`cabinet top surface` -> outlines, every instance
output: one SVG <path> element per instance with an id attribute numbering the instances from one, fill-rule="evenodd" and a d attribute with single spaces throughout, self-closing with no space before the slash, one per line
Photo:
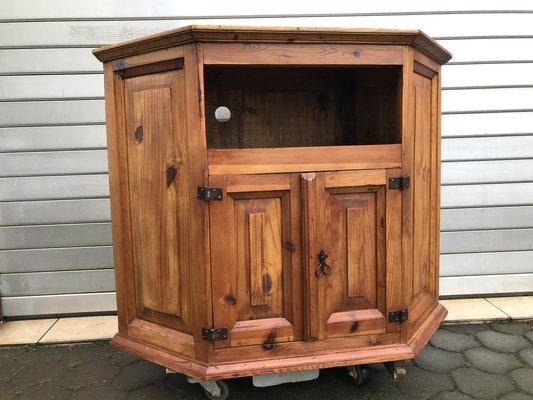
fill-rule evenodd
<path id="1" fill-rule="evenodd" d="M 190 25 L 175 29 L 95 49 L 93 53 L 100 61 L 104 62 L 193 42 L 203 42 L 264 43 L 296 43 L 345 44 L 402 45 L 410 45 L 428 55 L 442 65 L 451 59 L 451 54 L 431 38 L 420 30 L 377 29 L 333 28 L 285 27 L 263 27 L 204 25 Z"/>

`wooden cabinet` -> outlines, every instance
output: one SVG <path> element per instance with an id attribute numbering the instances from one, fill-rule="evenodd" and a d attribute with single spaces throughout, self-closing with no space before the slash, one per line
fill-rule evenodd
<path id="1" fill-rule="evenodd" d="M 447 312 L 438 302 L 440 123 L 440 67 L 451 55 L 420 31 L 265 28 L 191 26 L 95 50 L 96 57 L 104 62 L 109 164 L 119 327 L 113 345 L 195 378 L 205 380 L 413 358 L 423 348 Z"/>

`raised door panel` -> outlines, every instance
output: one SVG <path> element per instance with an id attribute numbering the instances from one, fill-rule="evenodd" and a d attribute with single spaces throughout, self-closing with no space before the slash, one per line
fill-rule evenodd
<path id="1" fill-rule="evenodd" d="M 210 202 L 210 226 L 212 257 L 214 320 L 214 326 L 228 328 L 228 339 L 214 343 L 217 348 L 259 344 L 268 347 L 280 342 L 293 340 L 296 334 L 293 321 L 292 266 L 296 245 L 292 239 L 294 226 L 291 220 L 291 208 L 299 206 L 293 199 L 296 190 L 292 190 L 291 175 L 231 175 L 210 177 L 210 185 L 223 188 L 223 200 Z"/>
<path id="2" fill-rule="evenodd" d="M 387 311 L 395 302 L 388 297 L 388 290 L 397 296 L 401 295 L 398 289 L 399 282 L 392 268 L 399 268 L 398 257 L 400 226 L 400 201 L 398 191 L 386 189 L 388 170 L 374 170 L 370 171 L 332 172 L 303 175 L 304 193 L 304 235 L 307 239 L 308 283 L 308 307 L 309 321 L 307 333 L 310 338 L 324 339 L 354 335 L 383 333 L 396 330 L 396 326 L 388 325 L 386 317 Z"/>
<path id="3" fill-rule="evenodd" d="M 186 128 L 184 73 L 181 69 L 123 78 L 124 100 L 124 137 L 120 139 L 125 148 L 124 183 L 122 188 L 129 202 L 125 205 L 128 216 L 121 239 L 129 242 L 129 262 L 124 262 L 122 274 L 131 284 L 132 293 L 123 292 L 119 287 L 119 296 L 124 296 L 129 305 L 126 318 L 128 335 L 166 348 L 189 353 L 193 350 L 190 281 L 190 231 L 192 222 L 188 210 L 191 197 L 183 194 L 189 192 L 189 166 L 185 140 Z"/>

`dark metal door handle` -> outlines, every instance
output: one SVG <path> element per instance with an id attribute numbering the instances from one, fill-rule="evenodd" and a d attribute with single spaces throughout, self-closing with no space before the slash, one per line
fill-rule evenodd
<path id="1" fill-rule="evenodd" d="M 332 267 L 326 263 L 326 258 L 327 260 L 328 256 L 322 248 L 317 255 L 318 265 L 315 271 L 315 275 L 316 277 L 325 276 L 329 275 L 332 271 Z"/>

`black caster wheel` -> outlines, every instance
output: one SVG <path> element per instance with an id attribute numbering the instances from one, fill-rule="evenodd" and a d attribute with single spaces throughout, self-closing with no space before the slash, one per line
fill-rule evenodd
<path id="1" fill-rule="evenodd" d="M 365 385 L 370 381 L 370 368 L 366 365 L 356 365 L 352 366 L 348 366 L 348 373 L 352 378 L 356 386 L 360 386 Z"/>
<path id="2" fill-rule="evenodd" d="M 219 380 L 216 383 L 220 390 L 220 394 L 218 396 L 214 395 L 210 392 L 204 388 L 204 392 L 207 398 L 211 400 L 224 400 L 228 399 L 229 395 L 229 388 L 226 382 Z"/>

